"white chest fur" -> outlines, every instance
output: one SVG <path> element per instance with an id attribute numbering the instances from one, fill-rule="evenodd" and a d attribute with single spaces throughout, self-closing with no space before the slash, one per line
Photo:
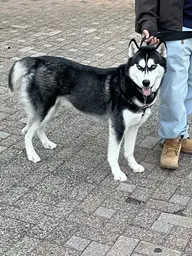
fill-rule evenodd
<path id="1" fill-rule="evenodd" d="M 151 113 L 151 108 L 147 108 L 144 113 L 140 112 L 142 113 L 134 113 L 128 110 L 124 110 L 123 112 L 123 116 L 125 128 L 127 130 L 129 127 L 134 126 L 140 126 L 147 120 Z"/>

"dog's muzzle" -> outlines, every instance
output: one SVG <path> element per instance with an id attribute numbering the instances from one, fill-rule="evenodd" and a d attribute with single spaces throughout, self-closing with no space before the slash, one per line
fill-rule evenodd
<path id="1" fill-rule="evenodd" d="M 151 94 L 151 90 L 149 86 L 150 86 L 150 80 L 146 79 L 142 81 L 143 86 L 142 91 L 143 95 L 148 96 Z"/>

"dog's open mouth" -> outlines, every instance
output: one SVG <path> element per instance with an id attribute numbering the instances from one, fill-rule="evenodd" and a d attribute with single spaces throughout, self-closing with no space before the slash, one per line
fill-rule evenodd
<path id="1" fill-rule="evenodd" d="M 143 95 L 148 96 L 151 94 L 151 89 L 149 88 L 142 88 Z"/>

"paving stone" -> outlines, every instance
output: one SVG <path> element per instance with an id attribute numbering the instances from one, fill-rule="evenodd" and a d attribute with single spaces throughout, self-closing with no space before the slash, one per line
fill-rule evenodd
<path id="1" fill-rule="evenodd" d="M 127 205 L 127 207 L 122 209 L 120 212 L 120 210 L 116 212 L 110 220 L 109 220 L 104 228 L 104 230 L 105 230 L 116 233 L 122 234 L 128 225 L 133 222 L 136 215 L 139 211 L 139 207 L 134 205 L 135 206 L 129 205 Z"/>
<path id="2" fill-rule="evenodd" d="M 159 220 L 155 221 L 153 225 L 151 226 L 151 230 L 158 231 L 156 232 L 161 232 L 167 234 L 169 234 L 171 231 L 173 227 L 174 226 L 166 222 L 158 221 Z"/>
<path id="3" fill-rule="evenodd" d="M 145 208 L 141 210 L 133 220 L 132 222 L 133 226 L 134 224 L 139 226 L 142 227 L 147 228 L 151 226 L 157 218 L 159 216 L 160 212 L 157 210 L 150 209 L 146 208 Z"/>
<path id="4" fill-rule="evenodd" d="M 48 242 L 42 242 L 32 251 L 27 255 L 32 256 L 53 256 L 76 256 L 80 255 L 80 252 L 77 251 L 70 248 L 65 248 L 57 245 L 46 243 Z"/>
<path id="5" fill-rule="evenodd" d="M 16 220 L 5 217 L 0 217 L 0 254 L 2 254 L 10 249 L 24 236 L 28 233 L 32 226 L 33 225 Z"/>
<path id="6" fill-rule="evenodd" d="M 186 196 L 178 195 L 174 194 L 169 201 L 173 203 L 183 205 L 183 206 L 187 205 L 191 198 Z"/>
<path id="7" fill-rule="evenodd" d="M 142 256 L 144 254 L 133 253 L 132 256 Z"/>
<path id="8" fill-rule="evenodd" d="M 1 165 L 7 164 L 11 162 L 10 161 L 14 159 L 20 152 L 18 149 L 12 149 L 8 148 L 8 149 L 2 151 L 0 155 L 0 161 Z"/>
<path id="9" fill-rule="evenodd" d="M 83 182 L 79 185 L 78 185 L 72 190 L 70 195 L 68 196 L 71 198 L 73 198 L 77 200 L 82 200 L 87 197 L 87 196 L 95 187 L 95 185 L 89 184 L 87 182 Z"/>
<path id="10" fill-rule="evenodd" d="M 18 200 L 18 199 L 28 191 L 28 189 L 23 187 L 17 187 L 17 186 L 12 188 L 8 191 L 10 192 L 5 193 L 7 194 L 0 197 L 0 203 L 4 203 L 11 204 Z"/>
<path id="11" fill-rule="evenodd" d="M 117 190 L 123 191 L 131 193 L 136 189 L 136 185 L 133 185 L 125 183 L 120 183 L 120 184 L 117 188 Z"/>
<path id="12" fill-rule="evenodd" d="M 87 239 L 75 236 L 72 236 L 66 243 L 65 245 L 71 248 L 73 248 L 80 251 L 86 250 L 85 249 L 89 244 L 91 241 Z"/>
<path id="13" fill-rule="evenodd" d="M 161 211 L 169 213 L 175 213 L 179 212 L 184 211 L 185 207 L 185 206 L 177 204 L 172 203 L 165 201 L 161 200 L 149 199 L 146 204 L 147 207 Z"/>
<path id="14" fill-rule="evenodd" d="M 122 192 L 124 191 L 119 191 L 115 190 L 112 192 L 107 194 L 107 196 L 103 202 L 102 205 L 104 207 L 115 210 L 119 210 L 126 208 L 127 204 L 128 206 L 127 197 L 127 193 Z M 108 191 L 109 193 L 110 189 L 105 189 L 106 193 Z M 105 193 L 104 190 L 103 192 Z"/>
<path id="15" fill-rule="evenodd" d="M 46 165 L 41 166 L 40 168 L 36 169 L 27 175 L 26 176 L 22 181 L 22 183 L 21 181 L 22 186 L 29 188 L 32 188 L 39 183 L 42 182 L 43 179 L 49 175 L 49 172 L 47 170 Z"/>
<path id="16" fill-rule="evenodd" d="M 25 255 L 29 253 L 38 245 L 40 241 L 36 239 L 27 237 L 28 236 L 26 236 L 21 239 L 23 240 L 18 241 L 13 247 L 13 248 L 6 252 L 5 255 L 6 256 L 12 256 Z"/>
<path id="17" fill-rule="evenodd" d="M 97 228 L 86 225 L 82 225 L 79 230 L 75 233 L 75 235 L 86 238 L 87 239 L 100 243 L 103 243 L 108 245 L 111 246 L 113 245 L 119 236 L 119 233 L 117 232 L 112 232 L 112 230 L 108 230 L 108 229 L 104 227 L 105 228 Z"/>
<path id="18" fill-rule="evenodd" d="M 142 147 L 151 149 L 158 143 L 159 139 L 160 138 L 150 137 L 152 136 L 147 136 L 142 142 L 140 145 Z"/>
<path id="19" fill-rule="evenodd" d="M 185 196 L 189 196 L 190 197 L 192 196 L 191 192 L 192 180 L 185 180 L 184 183 L 180 184 L 180 186 L 178 186 L 175 193 L 178 194 Z"/>
<path id="20" fill-rule="evenodd" d="M 148 171 L 152 171 L 155 167 L 155 165 L 154 164 L 146 163 L 143 161 L 141 161 L 140 163 L 143 167 L 144 165 L 145 170 Z"/>
<path id="21" fill-rule="evenodd" d="M 13 145 L 13 143 L 16 148 L 18 143 L 22 141 L 22 137 L 17 135 L 12 134 L 12 135 L 9 136 L 2 140 L 4 141 L 0 142 L 4 145 L 3 146 L 9 147 Z"/>
<path id="22" fill-rule="evenodd" d="M 192 217 L 192 201 L 190 201 L 185 209 L 183 209 L 183 214 L 187 216 L 188 217 Z"/>
<path id="23" fill-rule="evenodd" d="M 43 217 L 40 221 L 40 222 L 33 226 L 29 232 L 29 235 L 32 237 L 40 239 L 43 239 L 48 236 L 47 235 L 51 233 L 56 226 L 61 222 L 61 220 L 57 218 L 53 218 L 48 216 L 43 216 Z"/>
<path id="24" fill-rule="evenodd" d="M 142 187 L 138 187 L 138 189 L 137 187 L 131 195 L 131 198 L 138 200 L 142 202 L 146 202 L 150 197 L 153 192 L 153 189 L 146 188 Z"/>
<path id="25" fill-rule="evenodd" d="M 186 253 L 184 254 L 182 255 L 184 256 L 188 256 L 192 255 L 192 241 L 190 241 L 186 247 L 184 251 Z"/>
<path id="26" fill-rule="evenodd" d="M 95 167 L 94 171 L 90 172 L 86 178 L 85 177 L 86 182 L 92 184 L 92 185 L 99 184 L 106 178 L 110 175 L 111 175 L 111 171 L 108 165 L 108 163 L 107 165 L 105 161 L 104 163 L 100 165 L 96 168 Z"/>
<path id="27" fill-rule="evenodd" d="M 139 241 L 139 240 L 123 236 L 120 236 L 113 246 L 112 246 L 111 250 L 107 253 L 107 256 L 127 256 L 131 255 L 131 254 L 137 245 Z"/>
<path id="28" fill-rule="evenodd" d="M 156 254 L 160 256 L 180 256 L 181 254 L 182 253 L 176 250 L 172 250 L 168 248 L 164 247 L 161 247 L 157 245 L 144 242 L 140 242 L 137 247 L 136 246 L 135 252 L 146 255 L 146 256 L 150 256 L 154 255 L 155 256 Z"/>
<path id="29" fill-rule="evenodd" d="M 192 230 L 186 228 L 180 227 L 176 227 L 176 226 L 172 228 L 171 232 L 168 237 L 165 243 L 165 246 L 169 248 L 171 248 L 175 250 L 183 251 L 189 242 L 192 232 Z"/>
<path id="30" fill-rule="evenodd" d="M 80 229 L 81 226 L 79 224 L 72 222 L 69 221 L 65 219 L 63 220 L 62 220 L 56 228 L 55 227 L 46 238 L 47 241 L 52 244 L 56 244 L 62 246 L 66 245 L 65 244 L 74 234 L 76 232 Z"/>
<path id="31" fill-rule="evenodd" d="M 0 131 L 0 139 L 8 138 L 7 137 L 11 134 L 1 131 Z"/>
<path id="32" fill-rule="evenodd" d="M 101 256 L 105 256 L 108 251 L 109 251 L 110 247 L 106 245 L 95 242 L 91 242 L 91 243 L 85 250 L 81 255 L 84 256 L 95 256 L 99 255 Z"/>
<path id="33" fill-rule="evenodd" d="M 148 229 L 136 226 L 130 225 L 129 226 L 128 225 L 123 233 L 123 235 L 137 239 L 143 241 L 156 244 L 157 243 L 160 245 L 164 245 L 167 239 L 167 234 L 162 233 L 161 230 L 157 230 L 157 231 L 150 229 Z"/>
<path id="34" fill-rule="evenodd" d="M 182 227 L 188 228 L 192 228 L 192 219 L 188 217 L 177 215 L 166 213 L 161 213 L 158 219 L 158 221 L 165 223 L 166 223 Z"/>
<path id="35" fill-rule="evenodd" d="M 78 205 L 78 206 L 79 209 L 83 209 L 84 212 L 89 213 L 93 213 L 102 203 L 105 199 L 105 198 L 102 192 L 94 190 Z"/>
<path id="36" fill-rule="evenodd" d="M 69 215 L 79 203 L 79 202 L 75 200 L 63 199 L 63 200 L 59 202 L 55 205 L 48 208 L 46 212 L 47 215 L 52 217 L 55 218 L 62 218 Z"/>
<path id="37" fill-rule="evenodd" d="M 64 195 L 66 190 L 69 186 L 66 181 L 65 179 L 62 179 L 58 177 L 53 175 L 49 175 L 36 186 L 36 190 L 38 191 L 42 191 L 46 193 L 50 193 L 56 195 Z M 73 189 L 73 188 L 74 187 L 70 188 Z"/>
<path id="38" fill-rule="evenodd" d="M 161 186 L 155 191 L 154 192 L 152 196 L 154 199 L 165 200 L 165 201 L 170 199 L 173 195 L 177 188 L 177 185 L 171 185 L 171 183 L 168 187 L 167 184 L 164 184 Z"/>
<path id="39" fill-rule="evenodd" d="M 161 182 L 165 180 L 166 177 L 166 180 L 169 174 L 169 172 L 165 169 L 161 169 L 159 166 L 155 165 L 155 166 L 150 173 L 148 177 L 149 177 L 153 180 L 157 181 L 161 181 Z"/>
<path id="40" fill-rule="evenodd" d="M 108 219 L 100 217 L 100 216 L 91 215 L 85 212 L 81 209 L 74 209 L 70 215 L 68 216 L 68 220 L 75 222 L 82 225 L 82 224 L 86 224 L 86 225 L 98 228 L 101 227 L 107 223 Z"/>
<path id="41" fill-rule="evenodd" d="M 0 145 L 0 153 L 6 150 L 7 148 L 3 146 Z"/>
<path id="42" fill-rule="evenodd" d="M 94 213 L 94 215 L 96 215 L 109 219 L 114 215 L 115 211 L 115 210 L 104 208 L 106 207 L 99 207 Z"/>

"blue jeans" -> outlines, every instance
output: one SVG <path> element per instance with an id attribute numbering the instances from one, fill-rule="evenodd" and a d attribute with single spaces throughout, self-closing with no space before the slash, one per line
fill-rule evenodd
<path id="1" fill-rule="evenodd" d="M 176 138 L 183 135 L 185 138 L 189 136 L 188 131 L 188 117 L 192 112 L 192 39 L 186 39 L 183 44 L 182 41 L 174 41 L 166 42 L 167 46 L 167 71 L 163 80 L 160 93 L 160 129 L 159 134 L 162 139 L 169 139 Z M 183 28 L 183 30 L 192 30 L 187 28 Z"/>

